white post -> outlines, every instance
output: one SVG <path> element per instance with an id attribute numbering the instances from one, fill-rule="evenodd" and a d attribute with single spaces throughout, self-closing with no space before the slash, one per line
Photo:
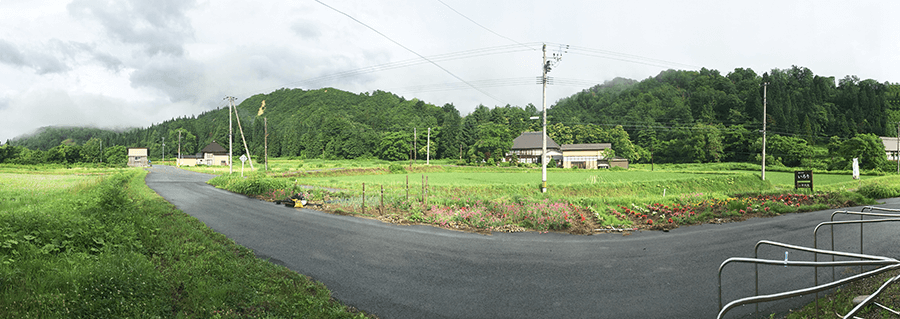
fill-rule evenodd
<path id="1" fill-rule="evenodd" d="M 430 135 L 431 129 L 429 126 L 428 130 L 427 145 L 426 165 L 430 165 Z"/>
<path id="2" fill-rule="evenodd" d="M 230 173 L 233 173 L 233 165 L 232 161 L 233 155 L 233 148 L 232 142 L 233 138 L 232 127 L 232 104 L 233 98 L 231 97 L 226 97 L 229 101 L 229 156 L 228 161 L 229 163 Z"/>

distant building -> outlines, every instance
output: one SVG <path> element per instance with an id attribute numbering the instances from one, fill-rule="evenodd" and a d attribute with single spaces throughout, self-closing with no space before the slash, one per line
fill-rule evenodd
<path id="1" fill-rule="evenodd" d="M 128 159 L 127 166 L 132 167 L 149 167 L 150 165 L 147 148 L 128 148 L 128 154 L 127 152 Z"/>
<path id="2" fill-rule="evenodd" d="M 201 152 L 193 155 L 182 155 L 182 158 L 177 159 L 178 166 L 191 166 L 200 165 L 215 166 L 213 165 L 225 166 L 230 165 L 230 160 L 226 149 L 214 141 L 202 149 Z"/>
<path id="3" fill-rule="evenodd" d="M 509 154 L 505 157 L 508 162 L 511 158 L 514 154 L 520 163 L 540 163 L 539 159 L 543 149 L 542 132 L 523 132 L 522 134 L 514 139 L 512 147 Z M 560 153 L 560 146 L 554 141 L 551 138 L 547 137 L 547 151 L 549 156 L 558 160 L 562 159 L 562 153 Z"/>
<path id="4" fill-rule="evenodd" d="M 612 149 L 610 143 L 595 143 L 593 144 L 564 144 L 561 148 L 563 156 L 563 168 L 572 168 L 595 169 L 599 167 L 600 161 L 607 159 L 608 150 Z M 605 168 L 608 168 L 608 164 Z"/>
<path id="5" fill-rule="evenodd" d="M 547 152 L 551 159 L 556 159 L 558 163 L 561 162 L 561 168 L 576 168 L 591 169 L 617 167 L 628 168 L 628 160 L 621 157 L 610 157 L 612 143 L 574 144 L 566 144 L 560 145 L 547 136 Z M 513 145 L 510 152 L 505 158 L 508 162 L 514 154 L 520 163 L 540 163 L 539 159 L 542 152 L 542 132 L 525 132 L 513 140 Z"/>
<path id="6" fill-rule="evenodd" d="M 880 137 L 885 148 L 886 155 L 888 160 L 892 161 L 896 161 L 898 158 L 898 137 Z"/>

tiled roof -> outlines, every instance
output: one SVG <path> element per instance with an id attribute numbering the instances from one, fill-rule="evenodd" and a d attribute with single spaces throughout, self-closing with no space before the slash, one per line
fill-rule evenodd
<path id="1" fill-rule="evenodd" d="M 214 141 L 208 145 L 204 148 L 202 149 L 201 153 L 206 153 L 221 154 L 225 153 L 226 154 L 229 152 L 220 145 Z"/>
<path id="2" fill-rule="evenodd" d="M 611 148 L 611 143 L 594 143 L 590 144 L 566 144 L 562 145 L 561 150 L 566 151 L 581 151 L 588 150 L 586 151 L 595 150 L 602 150 Z"/>
<path id="3" fill-rule="evenodd" d="M 543 147 L 542 136 L 543 136 L 542 132 L 523 132 L 520 136 L 516 137 L 513 141 L 512 150 L 536 149 L 540 149 Z M 547 137 L 547 149 L 558 149 L 561 147 L 556 142 L 551 139 L 552 138 Z"/>

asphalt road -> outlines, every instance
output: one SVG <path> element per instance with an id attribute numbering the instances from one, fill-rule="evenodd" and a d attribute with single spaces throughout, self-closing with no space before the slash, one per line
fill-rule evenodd
<path id="1" fill-rule="evenodd" d="M 312 210 L 288 208 L 220 190 L 205 184 L 212 176 L 161 166 L 151 168 L 145 183 L 171 203 L 264 258 L 324 283 L 338 300 L 383 318 L 714 318 L 718 312 L 717 274 L 719 265 L 729 257 L 752 257 L 754 244 L 762 239 L 812 247 L 814 226 L 830 218 L 832 210 L 751 220 L 739 223 L 683 227 L 667 232 L 647 231 L 630 234 L 604 234 L 585 236 L 534 232 L 486 235 L 458 232 L 426 226 L 397 226 L 372 220 L 328 214 Z M 812 286 L 813 270 L 796 267 L 761 266 L 761 292 L 765 294 Z M 898 224 L 866 225 L 865 253 L 900 258 Z M 753 266 L 732 264 L 723 273 L 724 303 L 753 294 Z M 835 228 L 837 249 L 858 252 L 859 227 Z M 803 305 L 813 300 L 808 296 L 760 305 L 764 317 Z M 784 249 L 763 247 L 760 257 L 784 260 Z M 729 313 L 728 318 L 746 317 L 753 312 L 753 306 L 744 306 Z M 831 233 L 825 228 L 819 235 L 820 247 L 828 248 Z M 811 255 L 791 251 L 790 260 L 813 260 Z M 820 282 L 830 281 L 831 269 L 820 269 Z M 884 207 L 900 208 L 899 200 L 888 200 Z M 839 276 L 848 272 L 838 269 Z"/>

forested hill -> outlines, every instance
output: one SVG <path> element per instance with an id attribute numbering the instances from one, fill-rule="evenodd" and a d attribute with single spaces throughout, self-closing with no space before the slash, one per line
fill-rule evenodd
<path id="1" fill-rule="evenodd" d="M 774 161 L 800 166 L 802 159 L 819 158 L 818 164 L 839 167 L 844 164 L 827 152 L 838 149 L 837 143 L 860 134 L 873 133 L 866 139 L 874 145 L 877 137 L 896 134 L 895 123 L 900 121 L 900 85 L 847 76 L 836 82 L 834 78 L 814 75 L 809 69 L 794 67 L 786 70 L 775 69 L 760 76 L 752 70 L 739 68 L 723 76 L 717 70 L 681 71 L 670 70 L 640 81 L 617 78 L 562 99 L 549 109 L 550 120 L 549 135 L 559 143 L 612 143 L 615 154 L 637 162 L 679 162 L 758 161 L 762 122 L 763 83 L 767 83 L 767 129 L 770 133 L 770 152 Z M 431 158 L 497 161 L 510 149 L 512 140 L 523 131 L 540 129 L 540 122 L 528 118 L 539 114 L 534 105 L 493 107 L 477 106 L 472 113 L 462 116 L 453 104 L 439 106 L 381 91 L 357 94 L 330 88 L 313 90 L 282 89 L 249 97 L 236 106 L 252 157 L 259 159 L 263 156 L 266 127 L 268 131 L 268 153 L 271 157 L 338 158 L 375 157 L 388 160 L 402 160 L 426 157 L 430 127 Z M 0 153 L 0 160 L 24 163 L 39 162 L 53 157 L 54 161 L 98 161 L 90 155 L 97 146 L 148 147 L 152 157 L 175 157 L 180 144 L 182 154 L 194 154 L 214 140 L 225 146 L 228 140 L 228 108 L 220 108 L 195 116 L 174 119 L 147 127 L 118 132 L 83 128 L 53 128 L 31 137 L 13 140 L 12 146 L 36 150 L 30 153 L 4 145 Z M 235 120 L 235 154 L 245 153 Z"/>
<path id="2" fill-rule="evenodd" d="M 896 124 L 900 119 L 900 86 L 868 79 L 862 81 L 855 76 L 847 76 L 837 81 L 832 77 L 815 76 L 810 69 L 795 66 L 785 70 L 776 69 L 761 75 L 750 69 L 738 68 L 723 76 L 717 70 L 683 71 L 668 70 L 640 82 L 618 78 L 560 100 L 550 111 L 556 121 L 565 123 L 621 124 L 630 132 L 651 128 L 692 126 L 697 123 L 728 126 L 741 125 L 754 130 L 762 129 L 764 83 L 768 83 L 767 90 L 767 131 L 812 139 L 833 136 L 847 138 L 859 133 L 872 133 L 883 136 L 896 134 Z"/>

